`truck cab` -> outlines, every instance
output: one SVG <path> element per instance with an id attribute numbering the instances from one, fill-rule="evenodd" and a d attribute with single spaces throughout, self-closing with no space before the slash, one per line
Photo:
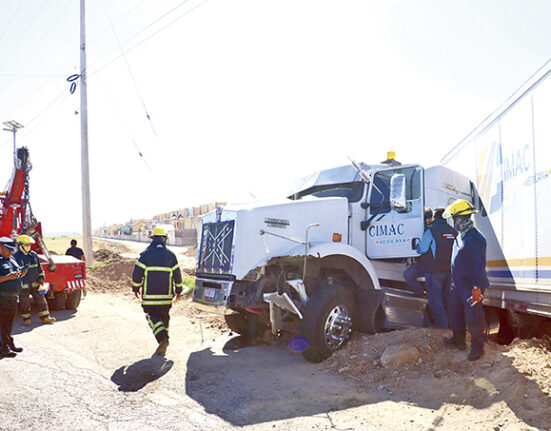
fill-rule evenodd
<path id="1" fill-rule="evenodd" d="M 473 200 L 470 180 L 458 173 L 441 166 L 425 169 L 419 165 L 402 165 L 390 157 L 384 163 L 370 165 L 363 163 L 343 166 L 322 171 L 299 180 L 287 200 L 257 205 L 219 208 L 203 217 L 196 272 L 197 276 L 193 299 L 199 307 L 226 312 L 226 320 L 233 331 L 245 335 L 269 328 L 275 333 L 286 330 L 299 337 L 307 345 L 302 354 L 310 361 L 321 361 L 345 343 L 353 330 L 374 332 L 384 327 L 400 327 L 405 325 L 426 326 L 430 323 L 425 299 L 415 297 L 403 277 L 409 259 L 418 257 L 417 248 L 424 231 L 424 207 L 444 207 L 459 197 Z"/>

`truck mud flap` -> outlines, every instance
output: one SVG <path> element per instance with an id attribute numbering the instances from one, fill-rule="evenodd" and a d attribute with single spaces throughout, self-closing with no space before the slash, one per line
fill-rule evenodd
<path id="1" fill-rule="evenodd" d="M 385 319 L 384 326 L 388 328 L 419 327 L 425 327 L 429 325 L 427 313 L 427 303 L 426 299 L 412 296 L 409 293 L 394 289 L 385 288 L 382 303 L 382 307 L 385 314 Z"/>

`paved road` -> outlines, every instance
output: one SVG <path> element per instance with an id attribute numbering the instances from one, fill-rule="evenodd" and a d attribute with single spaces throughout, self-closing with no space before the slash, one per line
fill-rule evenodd
<path id="1" fill-rule="evenodd" d="M 355 429 L 355 413 L 346 413 L 346 409 L 378 400 L 372 395 L 362 394 L 338 376 L 322 373 L 318 366 L 306 363 L 300 355 L 294 355 L 281 347 L 261 346 L 226 352 L 222 348 L 229 339 L 203 327 L 203 335 L 209 339 L 202 342 L 200 328 L 176 310 L 171 321 L 172 343 L 165 359 L 150 356 L 156 345 L 137 302 L 109 295 L 91 294 L 84 300 L 77 313 L 66 311 L 54 313 L 59 320 L 54 325 L 44 326 L 37 323 L 27 329 L 18 321 L 14 332 L 16 343 L 25 349 L 16 359 L 0 359 L 0 431 L 106 430 L 113 431 L 133 430 L 215 430 L 240 428 L 266 430 L 332 429 L 339 421 L 334 410 L 343 412 L 344 423 L 338 429 Z"/>

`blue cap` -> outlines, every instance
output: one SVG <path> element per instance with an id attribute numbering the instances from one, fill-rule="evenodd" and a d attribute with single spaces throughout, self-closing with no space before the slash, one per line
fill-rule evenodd
<path id="1" fill-rule="evenodd" d="M 0 237 L 0 244 L 5 247 L 12 251 L 16 251 L 16 245 L 15 241 L 10 238 L 6 237 Z"/>

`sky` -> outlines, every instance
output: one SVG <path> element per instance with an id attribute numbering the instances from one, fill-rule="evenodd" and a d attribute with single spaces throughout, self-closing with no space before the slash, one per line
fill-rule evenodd
<path id="1" fill-rule="evenodd" d="M 400 161 L 432 166 L 551 58 L 550 1 L 542 0 L 96 0 L 86 2 L 88 110 L 92 228 L 216 201 L 242 202 L 287 194 L 292 181 L 316 171 L 349 163 L 349 159 L 377 164 L 392 150 Z M 30 181 L 31 205 L 45 232 L 81 232 L 82 226 L 80 139 L 80 84 L 72 95 L 67 77 L 79 73 L 79 0 L 0 0 L 0 122 L 14 120 L 26 126 L 16 134 L 17 146 L 28 146 L 33 164 Z M 7 183 L 13 170 L 12 134 L 4 131 L 0 136 L 0 170 Z"/>

